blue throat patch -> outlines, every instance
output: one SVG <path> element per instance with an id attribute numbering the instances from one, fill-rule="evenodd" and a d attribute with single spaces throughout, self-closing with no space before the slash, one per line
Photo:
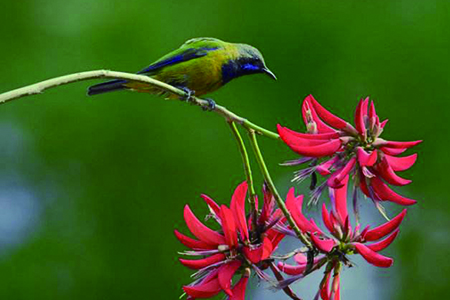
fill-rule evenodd
<path id="1" fill-rule="evenodd" d="M 260 68 L 250 63 L 239 63 L 239 60 L 230 60 L 222 66 L 222 83 L 225 84 L 232 80 L 233 79 L 244 75 L 258 73 L 260 72 Z"/>
<path id="2" fill-rule="evenodd" d="M 241 66 L 241 68 L 242 70 L 247 71 L 258 71 L 259 69 L 260 68 L 256 66 L 249 63 L 247 63 Z"/>

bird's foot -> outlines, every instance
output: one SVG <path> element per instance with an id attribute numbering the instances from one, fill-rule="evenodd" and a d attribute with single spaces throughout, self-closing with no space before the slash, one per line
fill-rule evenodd
<path id="1" fill-rule="evenodd" d="M 209 98 L 204 99 L 208 102 L 208 106 L 202 106 L 202 109 L 205 111 L 211 111 L 215 110 L 216 106 L 216 104 L 214 100 Z"/>
<path id="2" fill-rule="evenodd" d="M 195 92 L 191 90 L 186 87 L 180 87 L 180 89 L 184 91 L 187 94 L 181 99 L 187 102 L 192 102 L 194 95 L 195 97 Z"/>

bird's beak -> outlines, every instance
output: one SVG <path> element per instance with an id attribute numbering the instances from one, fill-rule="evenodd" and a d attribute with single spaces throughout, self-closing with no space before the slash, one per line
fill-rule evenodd
<path id="1" fill-rule="evenodd" d="M 277 80 L 277 78 L 274 73 L 267 68 L 263 68 L 265 69 L 262 69 L 262 71 L 272 78 L 272 79 Z"/>

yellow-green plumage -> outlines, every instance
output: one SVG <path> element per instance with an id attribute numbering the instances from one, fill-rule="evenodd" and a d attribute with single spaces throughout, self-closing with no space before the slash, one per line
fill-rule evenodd
<path id="1" fill-rule="evenodd" d="M 268 73 L 272 78 L 276 78 L 267 68 L 260 52 L 255 48 L 250 45 L 229 43 L 213 38 L 199 38 L 189 40 L 178 49 L 162 57 L 137 74 L 146 75 L 169 84 L 195 92 L 195 95 L 199 96 L 213 92 L 234 78 L 248 74 L 261 73 Z M 88 95 L 93 95 L 116 90 L 127 89 L 140 92 L 145 92 L 153 94 L 163 94 L 165 93 L 156 87 L 137 82 L 132 82 L 120 80 L 114 80 L 89 87 Z"/>

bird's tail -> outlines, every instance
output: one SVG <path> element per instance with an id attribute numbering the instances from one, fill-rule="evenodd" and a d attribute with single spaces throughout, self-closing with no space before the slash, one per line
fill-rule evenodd
<path id="1" fill-rule="evenodd" d="M 122 80 L 113 80 L 111 81 L 110 81 L 94 85 L 89 87 L 88 90 L 87 94 L 90 96 L 104 93 L 114 91 L 121 90 L 127 88 L 124 84 L 128 81 Z"/>

